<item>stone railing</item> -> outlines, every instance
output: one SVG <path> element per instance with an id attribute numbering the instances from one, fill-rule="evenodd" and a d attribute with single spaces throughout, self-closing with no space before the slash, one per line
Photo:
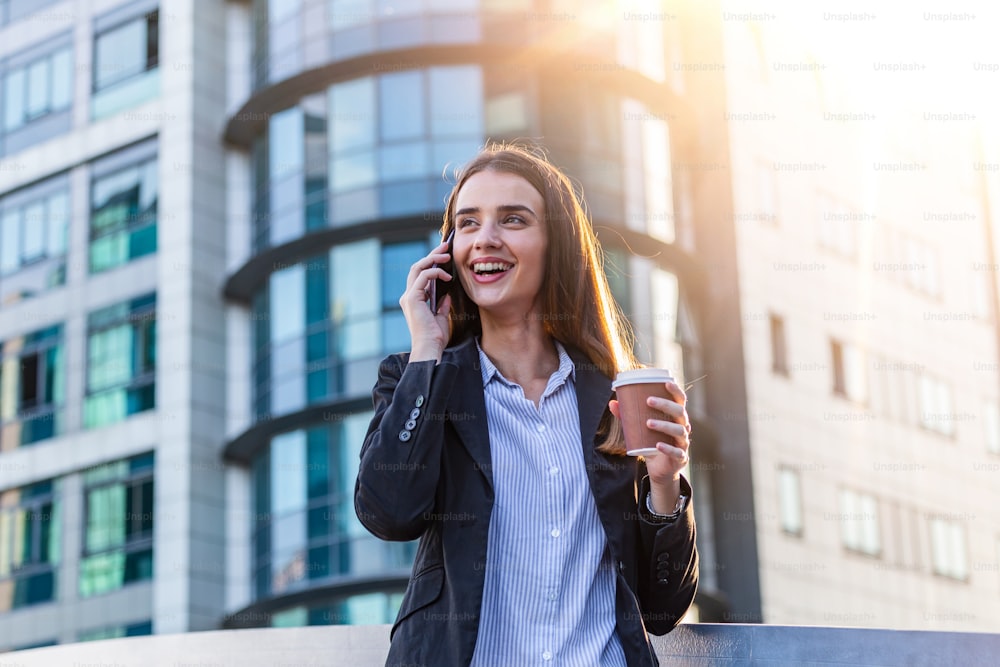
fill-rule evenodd
<path id="1" fill-rule="evenodd" d="M 1000 634 L 793 626 L 718 624 L 682 625 L 666 636 L 652 638 L 663 667 L 671 666 L 800 665 L 812 664 L 828 666 L 852 665 L 961 667 L 1000 664 Z M 388 626 L 316 626 L 299 628 L 229 630 L 118 639 L 55 646 L 0 655 L 0 667 L 225 667 L 286 667 L 316 665 L 335 667 L 374 667 L 383 665 L 388 646 Z"/>

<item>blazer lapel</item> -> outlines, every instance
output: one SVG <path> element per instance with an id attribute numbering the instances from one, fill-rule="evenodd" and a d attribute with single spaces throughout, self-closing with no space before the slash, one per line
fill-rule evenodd
<path id="1" fill-rule="evenodd" d="M 457 432 L 462 443 L 475 463 L 475 467 L 484 475 L 491 489 L 493 489 L 493 479 L 488 425 L 482 379 L 482 371 L 477 347 L 474 339 L 470 337 L 452 349 L 446 350 L 442 358 L 442 364 L 454 367 L 442 377 L 448 379 L 451 384 L 448 405 L 448 418 Z"/>

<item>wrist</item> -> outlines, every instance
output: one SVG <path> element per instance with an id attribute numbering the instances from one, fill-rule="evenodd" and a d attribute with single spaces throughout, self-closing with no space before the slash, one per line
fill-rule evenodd
<path id="1" fill-rule="evenodd" d="M 653 511 L 662 515 L 668 515 L 673 513 L 680 497 L 680 482 L 679 478 L 666 483 L 661 483 L 650 481 L 650 499 Z"/>
<path id="2" fill-rule="evenodd" d="M 441 361 L 443 350 L 440 346 L 434 344 L 422 343 L 415 343 L 412 347 L 409 357 L 409 362 L 427 361 L 432 360 L 438 363 Z"/>

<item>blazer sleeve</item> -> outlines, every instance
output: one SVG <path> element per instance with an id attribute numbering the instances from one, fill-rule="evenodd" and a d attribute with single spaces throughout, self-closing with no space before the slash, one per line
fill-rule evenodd
<path id="1" fill-rule="evenodd" d="M 355 510 L 360 521 L 372 534 L 384 540 L 407 541 L 419 538 L 428 523 L 428 518 L 433 509 L 439 479 L 444 431 L 444 411 L 449 383 L 447 377 L 451 364 L 438 364 L 433 360 L 408 363 L 407 355 L 391 355 L 380 364 L 378 379 L 373 391 L 374 412 L 361 451 L 359 469 L 355 487 Z"/>
<path id="2" fill-rule="evenodd" d="M 655 635 L 666 634 L 678 624 L 693 602 L 698 586 L 698 559 L 692 489 L 687 480 L 681 476 L 681 494 L 689 498 L 684 511 L 673 521 L 659 519 L 649 512 L 645 502 L 650 491 L 650 482 L 644 464 L 640 464 L 639 471 L 637 519 L 639 523 L 638 595 L 643 618 L 648 632 Z"/>

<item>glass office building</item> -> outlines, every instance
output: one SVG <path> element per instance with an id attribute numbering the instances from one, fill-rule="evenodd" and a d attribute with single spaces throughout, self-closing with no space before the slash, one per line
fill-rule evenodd
<path id="1" fill-rule="evenodd" d="M 249 604 L 228 618 L 228 626 L 392 622 L 404 589 L 416 544 L 384 544 L 367 533 L 354 516 L 352 497 L 359 450 L 371 412 L 370 394 L 379 362 L 387 353 L 409 349 L 408 332 L 397 302 L 410 265 L 434 246 L 453 172 L 487 141 L 537 139 L 584 190 L 605 248 L 616 296 L 633 317 L 641 358 L 697 376 L 700 360 L 696 318 L 691 315 L 681 273 L 691 216 L 686 180 L 671 175 L 672 149 L 685 150 L 669 122 L 685 112 L 666 80 L 665 60 L 672 27 L 664 22 L 602 21 L 607 3 L 566 3 L 559 9 L 529 2 L 441 0 L 434 2 L 253 2 L 249 94 L 227 121 L 226 138 L 249 155 L 252 229 L 247 258 L 228 275 L 226 298 L 250 310 L 251 421 L 226 447 L 227 461 L 250 470 L 252 586 Z M 628 250 L 635 245 L 648 250 L 643 258 Z"/>

